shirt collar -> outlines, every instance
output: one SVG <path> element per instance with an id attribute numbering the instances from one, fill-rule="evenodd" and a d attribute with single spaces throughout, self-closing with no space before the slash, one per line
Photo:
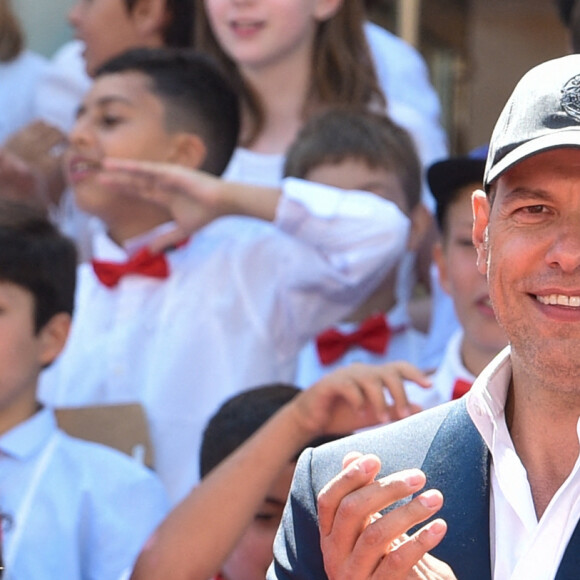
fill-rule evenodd
<path id="1" fill-rule="evenodd" d="M 391 328 L 405 328 L 411 325 L 411 321 L 408 312 L 406 303 L 400 303 L 396 304 L 389 312 L 384 315 L 387 323 Z M 344 332 L 351 332 L 356 330 L 360 326 L 361 322 L 343 321 L 333 326 Z"/>
<path id="2" fill-rule="evenodd" d="M 4 454 L 20 460 L 25 460 L 39 452 L 47 442 L 52 434 L 57 430 L 57 424 L 53 411 L 45 407 L 43 407 L 30 418 L 16 426 L 0 437 L 0 451 Z"/>
<path id="3" fill-rule="evenodd" d="M 460 379 L 470 383 L 475 382 L 475 376 L 464 367 L 461 356 L 461 347 L 464 337 L 464 333 L 462 329 L 457 329 L 449 340 L 446 347 L 441 363 L 434 374 L 436 376 L 440 375 L 451 378 L 451 380 Z"/>
<path id="4" fill-rule="evenodd" d="M 488 446 L 492 448 L 492 439 L 500 421 L 505 423 L 505 417 L 504 410 L 512 374 L 512 369 L 510 355 L 510 347 L 508 346 L 499 353 L 478 376 L 468 394 L 466 402 L 468 412 L 478 430 Z"/>
<path id="5" fill-rule="evenodd" d="M 93 256 L 95 259 L 115 262 L 123 262 L 157 237 L 170 231 L 176 227 L 175 222 L 166 222 L 144 233 L 129 239 L 121 247 L 107 235 L 104 226 L 97 229 L 94 234 L 93 241 Z"/>

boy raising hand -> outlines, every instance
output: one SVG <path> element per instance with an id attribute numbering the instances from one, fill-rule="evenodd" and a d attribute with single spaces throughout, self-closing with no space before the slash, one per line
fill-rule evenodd
<path id="1" fill-rule="evenodd" d="M 223 400 L 251 385 L 292 380 L 296 356 L 303 343 L 356 306 L 380 281 L 406 246 L 410 220 L 392 203 L 363 192 L 346 192 L 293 179 L 286 180 L 280 189 L 252 188 L 218 180 L 236 144 L 238 127 L 237 97 L 211 63 L 199 55 L 158 49 L 131 51 L 102 66 L 80 109 L 76 125 L 70 135 L 71 146 L 65 166 L 79 206 L 101 220 L 93 245 L 94 263 L 80 265 L 76 314 L 69 342 L 59 362 L 43 376 L 42 395 L 46 401 L 62 406 L 139 401 L 146 410 L 153 440 L 156 469 L 174 501 L 182 497 L 198 479 L 194 461 L 204 424 Z M 151 244 L 175 228 L 169 208 L 132 194 L 102 179 L 104 160 L 109 157 L 161 163 L 159 171 L 145 177 L 149 192 L 158 190 L 167 171 L 185 181 L 197 196 L 192 236 L 186 239 L 181 231 L 173 247 L 163 252 L 150 252 Z"/>

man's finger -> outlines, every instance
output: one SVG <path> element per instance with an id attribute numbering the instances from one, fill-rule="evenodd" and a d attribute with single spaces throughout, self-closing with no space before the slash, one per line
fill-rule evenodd
<path id="1" fill-rule="evenodd" d="M 323 487 L 318 496 L 319 525 L 322 536 L 327 535 L 331 532 L 334 520 L 340 503 L 345 496 L 368 484 L 373 481 L 380 469 L 380 460 L 374 455 L 360 455 L 347 463 L 344 469 L 327 484 Z"/>
<path id="2" fill-rule="evenodd" d="M 454 580 L 455 576 L 448 565 L 427 553 L 441 542 L 447 532 L 447 526 L 443 519 L 436 519 L 422 527 L 419 531 L 404 540 L 382 560 L 375 572 L 374 577 L 378 580 L 418 580 L 424 578 L 446 580 Z"/>
<path id="3" fill-rule="evenodd" d="M 379 536 L 387 531 L 386 527 L 375 528 L 384 518 L 375 519 L 376 512 L 418 491 L 425 484 L 425 476 L 419 469 L 413 469 L 396 473 L 377 481 L 368 482 L 375 475 L 357 468 L 362 461 L 369 460 L 369 469 L 376 465 L 377 459 L 372 456 L 364 456 L 346 469 L 325 488 L 319 497 L 319 516 L 321 523 L 321 545 L 331 566 L 347 567 L 347 577 L 357 569 L 357 578 L 361 570 L 370 574 L 384 554 L 386 545 L 390 544 L 401 532 L 394 533 L 386 540 Z M 367 543 L 367 549 L 360 549 L 361 536 Z"/>

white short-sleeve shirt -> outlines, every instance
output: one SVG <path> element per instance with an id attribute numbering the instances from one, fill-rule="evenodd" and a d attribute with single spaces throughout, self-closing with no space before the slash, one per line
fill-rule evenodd
<path id="1" fill-rule="evenodd" d="M 11 523 L 5 527 L 2 549 L 6 580 L 37 579 L 96 580 L 117 580 L 124 571 L 131 568 L 145 541 L 168 511 L 168 500 L 161 484 L 153 473 L 133 460 L 110 448 L 70 437 L 57 428 L 54 413 L 45 408 L 0 437 L 0 511 L 8 516 Z"/>

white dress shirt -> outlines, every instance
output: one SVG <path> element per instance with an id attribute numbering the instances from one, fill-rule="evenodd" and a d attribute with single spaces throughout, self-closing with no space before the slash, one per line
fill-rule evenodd
<path id="1" fill-rule="evenodd" d="M 46 71 L 47 63 L 45 58 L 35 53 L 25 50 L 15 59 L 9 62 L 0 62 L 0 122 L 0 144 L 4 142 L 7 137 L 32 121 L 36 118 L 35 103 L 35 95 Z"/>
<path id="2" fill-rule="evenodd" d="M 242 147 L 237 147 L 234 152 L 223 174 L 224 178 L 229 180 L 266 186 L 278 186 L 283 178 L 283 171 L 286 158 L 284 154 L 270 154 L 258 153 Z"/>
<path id="3" fill-rule="evenodd" d="M 375 23 L 366 22 L 364 28 L 378 78 L 380 86 L 387 99 L 387 110 L 391 118 L 407 130 L 412 136 L 418 151 L 423 167 L 427 168 L 434 162 L 446 157 L 448 153 L 447 135 L 441 124 L 439 98 L 429 78 L 429 71 L 423 58 L 418 51 L 402 39 Z M 423 186 L 423 202 L 433 212 L 436 205 L 426 184 Z"/>
<path id="4" fill-rule="evenodd" d="M 35 104 L 37 116 L 49 123 L 59 128 L 65 133 L 69 131 L 73 125 L 76 117 L 76 113 L 84 95 L 91 85 L 91 79 L 86 73 L 83 55 L 84 45 L 80 40 L 71 40 L 63 45 L 54 55 L 49 62 L 46 73 L 38 87 Z"/>
<path id="5" fill-rule="evenodd" d="M 344 366 L 354 363 L 381 364 L 398 360 L 406 360 L 417 365 L 425 342 L 425 335 L 411 327 L 411 321 L 404 302 L 400 302 L 384 316 L 388 326 L 399 331 L 393 333 L 388 343 L 385 353 L 381 354 L 374 353 L 359 346 L 355 346 L 346 351 L 340 359 L 328 365 L 323 365 L 319 358 L 315 340 L 309 341 L 302 349 L 299 356 L 295 383 L 302 388 L 307 388 L 326 374 Z M 358 323 L 348 322 L 341 322 L 333 327 L 341 332 L 349 334 L 358 328 Z"/>
<path id="6" fill-rule="evenodd" d="M 198 479 L 198 454 L 202 430 L 220 403 L 245 388 L 275 381 L 292 381 L 298 351 L 307 340 L 351 310 L 383 277 L 405 249 L 410 222 L 395 205 L 369 193 L 344 191 L 291 179 L 285 181 L 274 224 L 244 217 L 227 217 L 216 220 L 192 236 L 188 244 L 167 254 L 172 275 L 164 280 L 127 275 L 113 290 L 99 283 L 90 264 L 81 265 L 72 332 L 67 346 L 58 361 L 41 376 L 41 399 L 60 406 L 113 402 L 141 402 L 146 410 L 152 433 L 156 469 L 174 501 L 180 499 Z M 111 261 L 125 261 L 128 253 L 102 234 L 95 237 L 95 257 Z"/>
<path id="7" fill-rule="evenodd" d="M 441 143 L 446 144 L 445 134 L 440 124 L 440 104 L 438 95 L 430 81 L 428 68 L 421 54 L 412 46 L 391 32 L 373 22 L 367 21 L 364 26 L 366 38 L 370 48 L 379 82 L 383 91 L 389 100 L 404 103 L 416 111 L 430 123 L 425 129 L 433 133 Z"/>
<path id="8" fill-rule="evenodd" d="M 110 448 L 70 437 L 58 429 L 53 412 L 45 408 L 0 437 L 0 510 L 9 516 L 13 523 L 5 528 L 2 550 L 5 567 L 4 580 L 40 579 L 47 580 L 117 580 L 125 570 L 131 567 L 143 544 L 168 511 L 168 501 L 162 486 L 154 474 L 131 459 Z"/>
<path id="9" fill-rule="evenodd" d="M 456 380 L 461 380 L 472 384 L 476 377 L 467 370 L 463 364 L 460 351 L 463 338 L 463 330 L 457 330 L 449 341 L 444 353 L 443 358 L 438 368 L 430 377 L 432 384 L 427 390 L 409 381 L 404 384 L 409 401 L 418 405 L 425 409 L 433 407 L 451 400 Z"/>
<path id="10" fill-rule="evenodd" d="M 526 471 L 515 451 L 505 420 L 504 407 L 512 374 L 508 346 L 488 366 L 477 379 L 467 396 L 468 412 L 491 452 L 491 486 L 490 525 L 493 580 L 550 580 L 554 578 L 569 540 L 580 518 L 580 461 L 576 462 L 571 474 L 554 496 L 538 522 Z"/>

